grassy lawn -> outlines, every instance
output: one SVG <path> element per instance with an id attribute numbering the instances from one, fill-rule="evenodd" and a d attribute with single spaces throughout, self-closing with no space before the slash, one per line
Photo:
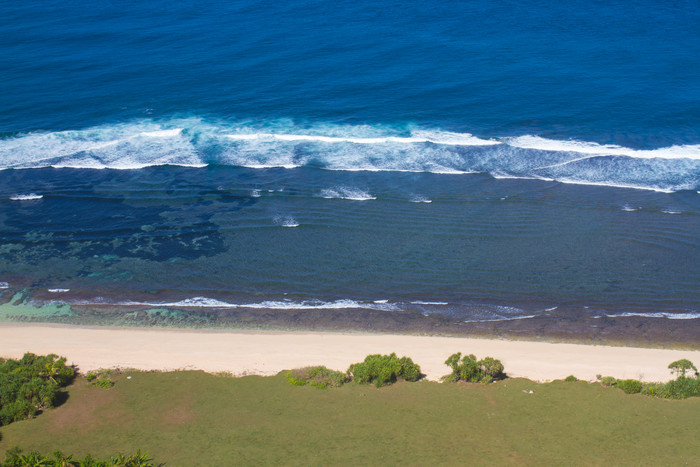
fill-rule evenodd
<path id="1" fill-rule="evenodd" d="M 262 464 L 322 465 L 331 464 L 419 464 L 458 465 L 469 464 L 700 465 L 700 449 L 696 441 L 700 428 L 700 398 L 677 401 L 625 394 L 620 390 L 582 382 L 538 384 L 519 378 L 488 385 L 473 384 L 403 383 L 382 389 L 354 384 L 327 390 L 290 386 L 283 376 L 229 378 L 197 372 L 135 373 L 118 375 L 113 389 L 100 389 L 88 384 L 80 377 L 69 389 L 69 398 L 62 406 L 41 414 L 38 418 L 0 427 L 0 459 L 6 449 L 19 444 L 25 451 L 36 449 L 47 454 L 58 449 L 81 456 L 89 452 L 104 458 L 117 452 L 131 453 L 140 448 L 168 466 Z"/>

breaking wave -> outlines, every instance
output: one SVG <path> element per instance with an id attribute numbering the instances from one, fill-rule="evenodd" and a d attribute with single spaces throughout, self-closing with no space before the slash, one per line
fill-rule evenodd
<path id="1" fill-rule="evenodd" d="M 322 190 L 319 196 L 328 199 L 342 199 L 358 201 L 374 200 L 376 197 L 367 192 L 358 189 L 341 186 Z"/>
<path id="2" fill-rule="evenodd" d="M 114 305 L 137 306 L 203 308 L 224 308 L 235 309 L 239 308 L 262 309 L 299 310 L 324 309 L 370 309 L 388 311 L 395 311 L 399 309 L 396 304 L 388 303 L 365 302 L 347 299 L 342 299 L 333 301 L 311 300 L 300 301 L 284 300 L 272 300 L 253 303 L 232 303 L 206 297 L 195 297 L 173 302 L 150 302 L 130 301 L 118 303 Z M 92 302 L 80 302 L 80 304 L 96 304 L 103 305 L 105 302 L 97 301 Z"/>
<path id="3" fill-rule="evenodd" d="M 28 200 L 35 200 L 42 199 L 44 195 L 34 194 L 36 193 L 32 193 L 28 194 L 18 194 L 14 195 L 9 198 L 11 200 L 23 201 Z"/>
<path id="4" fill-rule="evenodd" d="M 169 165 L 196 167 L 223 165 L 253 168 L 282 168 L 315 167 L 329 170 L 427 172 L 442 174 L 485 173 L 497 178 L 518 178 L 548 180 L 569 183 L 644 189 L 666 192 L 700 189 L 700 145 L 681 145 L 652 149 L 635 149 L 582 141 L 564 141 L 529 135 L 500 138 L 483 138 L 468 134 L 407 126 L 329 125 L 302 126 L 288 121 L 234 124 L 212 123 L 195 118 L 155 122 L 149 120 L 70 131 L 20 134 L 0 139 L 0 169 L 40 168 L 137 169 L 150 166 Z M 335 189 L 339 197 L 354 199 Z"/>
<path id="5" fill-rule="evenodd" d="M 297 227 L 300 225 L 293 216 L 276 216 L 273 220 L 276 225 L 283 227 L 292 228 Z"/>
<path id="6" fill-rule="evenodd" d="M 663 312 L 651 312 L 647 313 L 639 312 L 626 312 L 619 314 L 607 314 L 604 316 L 613 318 L 628 317 L 658 318 L 663 318 L 675 320 L 700 319 L 700 312 L 675 313 Z"/>

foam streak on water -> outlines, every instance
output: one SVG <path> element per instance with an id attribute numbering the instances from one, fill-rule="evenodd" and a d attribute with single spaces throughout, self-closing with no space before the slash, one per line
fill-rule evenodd
<path id="1" fill-rule="evenodd" d="M 292 310 L 337 309 L 367 309 L 393 311 L 400 309 L 396 304 L 357 301 L 349 299 L 342 299 L 328 302 L 320 300 L 295 301 L 287 300 L 282 301 L 276 300 L 271 300 L 254 303 L 233 303 L 205 297 L 194 297 L 174 302 L 143 302 L 131 301 L 115 303 L 112 305 L 165 307 L 182 308 L 225 308 L 235 309 L 239 308 L 262 309 Z M 85 305 L 95 304 L 106 305 L 104 301 L 83 301 L 78 304 Z"/>
<path id="2" fill-rule="evenodd" d="M 54 167 L 132 169 L 163 165 L 202 167 L 209 165 L 224 165 L 263 169 L 273 167 L 294 168 L 308 166 L 341 171 L 383 171 L 452 174 L 486 173 L 498 178 L 554 180 L 565 183 L 654 190 L 662 193 L 700 188 L 700 145 L 673 146 L 654 149 L 636 149 L 578 141 L 558 141 L 530 135 L 485 140 L 471 135 L 421 129 L 410 126 L 344 126 L 321 124 L 311 128 L 298 127 L 292 123 L 269 122 L 262 127 L 276 132 L 263 132 L 260 127 L 241 124 L 213 123 L 194 118 L 167 121 L 143 121 L 71 131 L 17 135 L 0 140 L 0 169 Z M 344 193 L 335 188 L 335 194 L 325 193 L 331 197 L 353 199 L 368 198 Z"/>

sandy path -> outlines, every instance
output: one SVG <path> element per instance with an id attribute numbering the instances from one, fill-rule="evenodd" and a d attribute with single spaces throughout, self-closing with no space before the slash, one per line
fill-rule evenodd
<path id="1" fill-rule="evenodd" d="M 509 376 L 520 376 L 542 381 L 563 378 L 571 374 L 581 379 L 593 380 L 597 374 L 654 381 L 665 381 L 671 378 L 667 365 L 671 362 L 685 357 L 700 365 L 700 351 L 684 351 L 482 339 L 393 335 L 316 333 L 282 333 L 202 331 L 125 328 L 80 327 L 59 325 L 0 323 L 0 356 L 16 358 L 29 351 L 39 354 L 54 353 L 65 356 L 83 371 L 113 367 L 168 370 L 175 369 L 201 369 L 209 372 L 229 371 L 236 375 L 245 374 L 271 375 L 286 369 L 322 363 L 332 369 L 345 370 L 351 363 L 363 360 L 367 354 L 393 352 L 413 358 L 430 380 L 435 380 L 449 372 L 443 361 L 453 352 L 473 353 L 479 358 L 490 356 L 501 359 Z"/>

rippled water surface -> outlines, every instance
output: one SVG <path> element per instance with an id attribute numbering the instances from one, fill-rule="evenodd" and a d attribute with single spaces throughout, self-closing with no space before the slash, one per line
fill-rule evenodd
<path id="1" fill-rule="evenodd" d="M 73 2 L 18 2 L 4 6 L 0 42 L 3 91 L 0 97 L 0 291 L 5 301 L 56 307 L 115 307 L 119 309 L 242 310 L 264 317 L 269 310 L 359 310 L 444 317 L 459 323 L 570 316 L 697 320 L 700 316 L 700 106 L 700 15 L 693 2 L 568 2 L 370 3 L 339 5 L 306 0 L 298 2 Z"/>

